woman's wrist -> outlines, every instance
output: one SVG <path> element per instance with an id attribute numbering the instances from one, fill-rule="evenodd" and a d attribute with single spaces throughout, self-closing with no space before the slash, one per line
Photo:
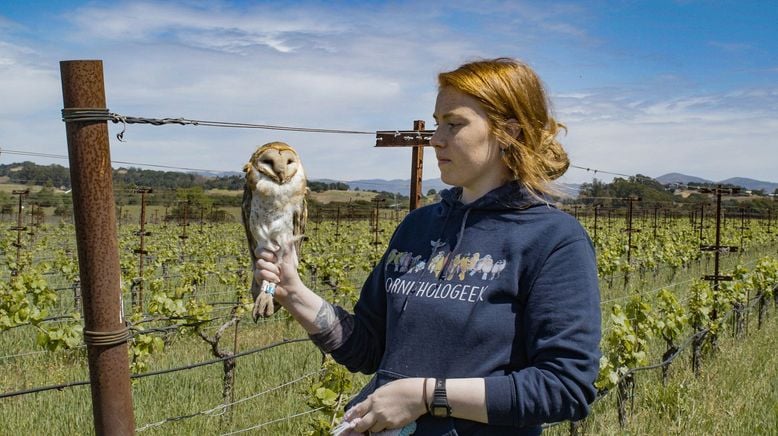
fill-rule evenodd
<path id="1" fill-rule="evenodd" d="M 423 378 L 422 391 L 423 408 L 424 412 L 422 414 L 430 414 L 430 406 L 434 392 L 435 378 Z"/>
<path id="2" fill-rule="evenodd" d="M 299 296 L 308 288 L 302 283 L 300 279 L 279 285 L 282 289 L 277 290 L 275 296 L 276 300 L 283 306 L 285 307 L 289 304 L 294 304 L 296 300 L 299 300 Z"/>

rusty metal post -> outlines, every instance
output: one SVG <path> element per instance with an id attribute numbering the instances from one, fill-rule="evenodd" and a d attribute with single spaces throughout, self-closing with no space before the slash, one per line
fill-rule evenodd
<path id="1" fill-rule="evenodd" d="M 409 208 L 411 211 L 419 207 L 422 187 L 423 159 L 424 148 L 423 145 L 414 145 L 412 148 L 412 157 L 411 180 Z M 415 120 L 413 123 L 413 130 L 421 132 L 425 127 L 425 122 L 422 120 Z"/>
<path id="2" fill-rule="evenodd" d="M 340 235 L 339 231 L 340 223 L 340 206 L 337 206 L 336 211 L 336 227 L 335 236 L 339 236 Z"/>
<path id="3" fill-rule="evenodd" d="M 144 277 L 144 259 L 148 252 L 145 248 L 145 237 L 151 235 L 151 233 L 145 230 L 146 218 L 146 194 L 152 193 L 154 191 L 148 188 L 144 188 L 140 189 L 136 189 L 135 193 L 141 193 L 141 208 L 139 221 L 140 226 L 139 231 L 137 234 L 140 239 L 140 245 L 139 249 L 135 249 L 134 253 L 139 255 L 139 270 L 138 268 L 139 279 L 136 289 L 132 296 L 132 307 L 138 309 L 142 314 L 143 310 L 143 299 Z"/>
<path id="4" fill-rule="evenodd" d="M 699 241 L 700 245 L 702 245 L 704 241 L 704 233 L 703 235 L 704 227 L 704 214 L 705 204 L 701 202 L 700 207 L 700 216 L 699 237 Z"/>
<path id="5" fill-rule="evenodd" d="M 112 173 L 107 126 L 106 121 L 82 121 L 72 120 L 66 123 L 66 128 L 81 284 L 83 295 L 83 307 L 95 431 L 97 435 L 134 435 L 134 426 L 126 329 L 122 306 L 119 259 L 115 209 L 112 185 Z M 106 110 L 105 92 L 102 62 L 94 60 L 75 60 L 60 62 L 64 109 L 63 114 L 68 110 L 83 108 Z"/>
<path id="6" fill-rule="evenodd" d="M 10 230 L 17 231 L 17 238 L 16 242 L 12 244 L 16 249 L 16 267 L 11 273 L 12 276 L 16 276 L 21 269 L 20 265 L 22 244 L 21 235 L 23 231 L 27 230 L 27 228 L 24 224 L 23 208 L 21 199 L 29 194 L 29 190 L 13 190 L 12 195 L 19 195 L 18 203 L 17 224 L 15 227 L 11 227 Z"/>

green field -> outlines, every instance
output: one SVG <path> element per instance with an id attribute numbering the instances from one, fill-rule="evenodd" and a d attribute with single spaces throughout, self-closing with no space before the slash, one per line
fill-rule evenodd
<path id="1" fill-rule="evenodd" d="M 688 348 L 671 365 L 667 384 L 663 386 L 659 369 L 637 373 L 634 398 L 628 401 L 626 426 L 620 428 L 614 388 L 597 403 L 581 428 L 588 434 L 768 434 L 778 427 L 778 352 L 778 319 L 772 300 L 760 330 L 755 309 L 750 312 L 747 337 L 733 340 L 729 321 L 722 326 L 717 352 L 704 355 L 700 377 L 693 376 Z M 223 365 L 219 362 L 196 368 L 135 379 L 132 385 L 135 428 L 139 434 L 168 435 L 219 434 L 306 434 L 318 418 L 331 422 L 312 391 L 322 373 L 322 354 L 308 341 L 284 344 L 236 359 L 234 391 L 222 409 Z M 204 324 L 203 333 L 210 336 L 227 320 L 237 298 L 246 295 L 249 277 L 235 272 L 248 267 L 242 226 L 235 222 L 190 228 L 188 240 L 180 240 L 181 227 L 149 224 L 148 257 L 144 274 L 149 284 L 143 295 L 146 314 L 153 312 L 154 302 L 176 295 L 209 307 L 207 313 L 188 308 L 188 314 L 217 320 Z M 688 235 L 685 219 L 672 223 L 679 233 L 654 239 L 647 231 L 634 242 L 642 248 L 633 253 L 633 265 L 625 269 L 620 244 L 620 228 L 599 236 L 600 271 L 613 270 L 601 280 L 604 332 L 612 329 L 608 314 L 615 304 L 624 305 L 638 293 L 651 303 L 659 289 L 667 286 L 682 302 L 690 299 L 689 282 L 713 271 L 712 254 L 699 254 L 677 269 L 661 262 L 657 242 L 684 252 L 694 252 L 696 234 Z M 383 231 L 375 233 L 367 221 L 341 223 L 337 231 L 334 222 L 309 223 L 309 241 L 305 243 L 302 256 L 307 282 L 328 299 L 350 307 L 361 282 L 382 251 L 395 222 L 382 220 Z M 23 324 L 0 331 L 0 393 L 89 379 L 84 348 L 46 352 L 36 345 L 36 335 L 61 321 Z M 0 399 L 0 434 L 92 434 L 93 428 L 89 386 L 79 386 Z M 27 246 L 30 271 L 55 271 L 42 277 L 50 287 L 59 289 L 56 304 L 49 308 L 51 314 L 70 313 L 74 303 L 69 279 L 62 268 L 72 264 L 74 245 L 72 225 L 44 225 Z M 283 311 L 255 325 L 244 312 L 236 330 L 230 326 L 219 344 L 223 351 L 247 352 L 288 339 L 305 339 L 305 334 Z M 145 373 L 190 365 L 215 359 L 208 345 L 190 329 L 182 328 L 166 334 L 149 333 L 165 340 L 165 350 L 150 355 Z M 758 233 L 760 226 L 753 224 L 743 252 L 722 255 L 722 272 L 731 271 L 737 264 L 753 270 L 757 259 L 776 256 L 776 237 Z M 137 273 L 137 223 L 119 225 L 125 313 L 131 313 L 131 284 Z M 649 340 L 648 363 L 660 361 L 664 343 L 655 337 Z M 353 375 L 340 381 L 353 383 L 341 393 L 344 400 L 368 379 L 363 375 Z M 4 239 L 6 278 L 15 252 L 10 250 L 11 232 Z M 569 434 L 569 422 L 549 428 L 547 434 Z M 180 325 L 169 320 L 143 325 L 161 327 Z M 680 235 L 687 235 L 691 242 L 683 242 Z M 155 317 L 170 313 L 157 310 Z M 379 246 L 370 243 L 379 236 Z"/>

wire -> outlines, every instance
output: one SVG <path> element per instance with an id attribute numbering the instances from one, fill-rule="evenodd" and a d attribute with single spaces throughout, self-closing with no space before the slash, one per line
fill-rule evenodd
<path id="1" fill-rule="evenodd" d="M 155 164 L 143 163 L 115 160 L 111 160 L 111 163 L 115 163 L 129 165 L 133 165 L 182 170 L 189 171 L 196 171 L 212 173 L 217 173 L 228 172 L 225 170 L 217 170 L 183 167 Z M 69 159 L 69 157 L 65 155 L 61 155 L 45 153 L 31 152 L 20 151 L 16 150 L 2 149 L 0 153 L 4 153 L 13 155 L 17 155 L 37 157 L 42 157 L 62 159 Z"/>
<path id="2" fill-rule="evenodd" d="M 659 182 L 655 179 L 647 176 L 638 175 L 634 175 L 622 173 L 612 172 L 588 167 L 584 167 L 572 164 L 568 167 L 584 170 L 588 172 L 592 172 L 595 174 L 600 173 L 619 176 L 634 178 L 638 178 L 645 179 L 650 181 Z"/>
<path id="3" fill-rule="evenodd" d="M 115 123 L 122 123 L 126 128 L 126 124 L 149 124 L 157 126 L 171 124 L 230 128 L 244 128 L 300 132 L 317 133 L 351 134 L 370 135 L 376 135 L 376 131 L 364 131 L 333 129 L 298 127 L 262 124 L 189 119 L 185 118 L 152 118 L 128 116 L 110 112 L 104 108 L 67 108 L 62 110 L 62 118 L 63 122 L 86 121 L 111 121 Z M 116 138 L 122 140 L 124 129 Z"/>
<path id="4" fill-rule="evenodd" d="M 221 436 L 227 436 L 242 433 L 247 431 L 256 429 L 279 422 L 284 421 L 290 420 L 297 417 L 302 416 L 316 412 L 325 408 L 324 406 L 318 408 L 303 412 L 302 412 L 285 417 L 276 419 L 263 423 L 247 428 L 239 430 L 221 434 Z"/>
<path id="5" fill-rule="evenodd" d="M 217 174 L 231 172 L 228 170 L 222 170 L 204 169 L 185 167 L 181 167 L 165 165 L 113 160 L 110 162 L 119 164 L 141 166 L 189 171 L 205 172 Z M 66 155 L 44 153 L 20 151 L 18 150 L 0 149 L 0 154 L 4 153 L 14 155 L 63 159 L 67 160 L 70 158 Z M 376 182 L 360 181 L 359 184 L 362 185 L 385 186 L 384 184 Z M 337 180 L 331 180 L 325 183 L 341 183 L 347 185 L 352 182 Z M 155 190 L 163 190 L 176 191 L 176 188 L 155 188 Z M 23 182 L 20 180 L 14 180 L 14 182 Z M 311 182 L 320 182 L 316 180 L 311 180 Z M 28 182 L 39 182 L 37 181 L 25 181 Z"/>
<path id="6" fill-rule="evenodd" d="M 282 345 L 299 342 L 309 342 L 310 338 L 300 338 L 296 339 L 286 339 L 257 349 L 249 350 L 226 357 L 214 359 L 185 366 L 178 367 L 143 373 L 133 374 L 129 377 L 132 379 L 137 379 L 191 369 L 222 362 L 226 360 L 234 359 L 270 349 Z M 0 399 L 53 390 L 61 390 L 65 388 L 84 385 L 88 385 L 92 382 L 88 381 L 79 381 L 34 388 L 12 392 L 0 393 Z"/>
<path id="7" fill-rule="evenodd" d="M 174 422 L 199 416 L 206 416 L 204 415 L 216 416 L 218 412 L 222 412 L 229 407 L 264 395 L 282 388 L 296 383 L 310 377 L 326 371 L 322 368 L 320 370 L 306 374 L 295 379 L 277 386 L 230 403 L 226 403 L 220 404 L 210 409 L 191 414 L 168 418 L 154 423 L 147 424 L 136 429 L 136 432 L 144 431 L 150 428 L 157 427 L 167 423 Z"/>

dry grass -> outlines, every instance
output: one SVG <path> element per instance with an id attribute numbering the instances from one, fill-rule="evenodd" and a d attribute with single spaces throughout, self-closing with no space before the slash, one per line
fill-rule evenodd
<path id="1" fill-rule="evenodd" d="M 352 191 L 330 190 L 329 191 L 319 192 L 311 192 L 309 197 L 320 203 L 325 204 L 332 202 L 342 202 L 346 203 L 352 201 L 364 200 L 365 201 L 371 201 L 378 193 L 362 191 Z"/>

